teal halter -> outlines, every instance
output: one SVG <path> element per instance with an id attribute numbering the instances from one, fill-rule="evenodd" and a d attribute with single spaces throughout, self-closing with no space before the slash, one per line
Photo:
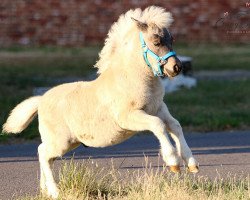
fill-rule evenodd
<path id="1" fill-rule="evenodd" d="M 141 31 L 140 34 L 140 41 L 142 46 L 143 52 L 143 56 L 145 61 L 149 68 L 151 68 L 154 74 L 154 76 L 164 76 L 164 75 L 161 68 L 161 62 L 163 61 L 167 61 L 168 58 L 174 56 L 176 56 L 176 53 L 173 51 L 168 52 L 168 53 L 161 57 L 160 57 L 157 55 L 152 51 L 148 48 L 143 38 L 143 35 Z M 157 70 L 152 67 L 147 57 L 147 54 L 151 55 L 152 57 L 156 59 L 157 63 Z"/>

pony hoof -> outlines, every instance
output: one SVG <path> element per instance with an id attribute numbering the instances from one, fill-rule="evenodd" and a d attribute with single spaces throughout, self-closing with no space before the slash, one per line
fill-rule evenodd
<path id="1" fill-rule="evenodd" d="M 175 166 L 170 166 L 169 168 L 171 172 L 176 173 L 180 173 L 180 167 L 177 165 L 173 165 Z"/>
<path id="2" fill-rule="evenodd" d="M 48 188 L 47 194 L 49 194 L 47 195 L 53 199 L 57 199 L 59 195 L 59 189 L 58 191 L 57 187 L 50 187 L 52 188 Z"/>
<path id="3" fill-rule="evenodd" d="M 198 173 L 199 171 L 199 167 L 196 165 L 190 165 L 192 166 L 188 166 L 188 171 L 191 173 Z"/>

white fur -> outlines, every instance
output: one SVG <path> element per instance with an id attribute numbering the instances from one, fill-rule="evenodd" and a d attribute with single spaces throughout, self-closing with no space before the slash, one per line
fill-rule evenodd
<path id="1" fill-rule="evenodd" d="M 119 143 L 134 135 L 139 131 L 147 130 L 152 131 L 154 135 L 158 138 L 162 149 L 163 158 L 167 165 L 179 166 L 181 156 L 188 165 L 195 165 L 197 164 L 185 140 L 179 123 L 170 114 L 163 100 L 164 93 L 164 89 L 159 78 L 154 76 L 152 72 L 147 66 L 143 59 L 139 39 L 139 30 L 134 21 L 131 20 L 131 16 L 147 23 L 155 23 L 159 28 L 168 27 L 172 20 L 170 13 L 161 8 L 152 6 L 142 11 L 139 9 L 129 11 L 120 17 L 117 23 L 113 25 L 107 39 L 104 47 L 100 54 L 100 59 L 96 65 L 99 69 L 100 75 L 97 79 L 91 82 L 78 82 L 60 85 L 51 89 L 41 97 L 34 97 L 23 102 L 16 107 L 7 121 L 4 130 L 8 132 L 19 132 L 29 123 L 31 118 L 38 108 L 39 130 L 42 142 L 38 149 L 41 175 L 40 185 L 42 190 L 47 190 L 48 195 L 56 198 L 59 193 L 52 174 L 51 166 L 55 158 L 63 155 L 70 150 L 77 147 L 82 143 L 88 146 L 97 147 L 105 147 Z M 168 137 L 167 130 L 171 133 L 177 145 L 175 150 Z"/>
<path id="2" fill-rule="evenodd" d="M 37 97 L 32 97 L 28 99 L 19 104 L 14 108 L 10 114 L 9 118 L 8 118 L 6 123 L 3 126 L 3 132 L 10 133 L 19 133 L 24 130 L 37 114 L 38 104 L 41 97 L 39 96 L 35 96 Z"/>

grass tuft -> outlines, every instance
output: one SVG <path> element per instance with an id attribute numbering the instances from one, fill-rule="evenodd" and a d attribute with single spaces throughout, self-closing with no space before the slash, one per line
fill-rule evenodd
<path id="1" fill-rule="evenodd" d="M 75 199 L 87 199 L 91 198 L 95 199 L 97 197 L 100 199 L 104 199 L 118 195 L 119 195 L 120 191 L 118 185 L 119 187 L 119 182 L 117 178 L 116 173 L 112 168 L 108 173 L 104 171 L 104 169 L 99 167 L 92 164 L 90 160 L 86 163 L 75 163 L 72 161 L 69 163 L 65 163 L 61 169 L 59 179 L 60 179 L 59 186 L 60 190 L 63 195 L 67 194 L 67 196 L 74 196 Z"/>
<path id="2" fill-rule="evenodd" d="M 89 161 L 85 163 L 74 162 L 72 161 L 64 164 L 60 172 L 60 182 L 59 180 L 60 195 L 59 200 L 69 199 L 74 200 L 78 199 L 85 200 L 89 199 L 130 200 L 163 200 L 167 199 L 176 200 L 207 200 L 211 199 L 228 200 L 242 200 L 250 198 L 249 185 L 250 187 L 250 177 L 239 177 L 227 175 L 229 176 L 225 179 L 219 178 L 213 180 L 203 177 L 195 176 L 185 173 L 179 175 L 175 175 L 169 172 L 166 167 L 154 169 L 149 166 L 142 170 L 134 171 L 131 173 L 127 172 L 122 174 L 113 168 L 109 169 L 101 169 L 94 165 Z M 49 198 L 41 195 L 38 196 L 21 198 L 20 200 L 29 200 L 33 199 L 38 200 L 45 200 Z"/>

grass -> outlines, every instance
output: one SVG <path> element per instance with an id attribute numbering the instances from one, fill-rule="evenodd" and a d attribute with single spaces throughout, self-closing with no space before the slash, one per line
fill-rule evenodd
<path id="1" fill-rule="evenodd" d="M 32 91 L 34 87 L 49 87 L 55 85 L 54 80 L 63 77 L 83 77 L 95 72 L 95 69 L 92 67 L 97 57 L 97 51 L 98 47 L 83 48 L 82 50 L 73 48 L 69 49 L 53 48 L 47 48 L 12 48 L 3 50 L 2 48 L 0 51 L 0 109 L 1 110 L 0 117 L 0 124 L 2 125 L 7 118 L 8 114 L 19 102 L 32 95 Z M 35 120 L 22 135 L 17 135 L 17 139 L 23 138 L 28 139 L 32 139 L 38 136 L 37 122 Z M 14 138 L 6 135 L 0 135 L 0 142 L 8 141 L 8 138 Z"/>
<path id="2" fill-rule="evenodd" d="M 47 77 L 52 78 L 76 76 L 85 76 L 90 73 L 96 70 L 92 67 L 96 60 L 98 55 L 99 47 L 88 47 L 90 48 L 76 49 L 47 48 L 35 49 L 21 49 L 13 51 L 14 50 L 0 50 L 0 68 L 4 73 L 1 74 L 1 81 L 8 81 L 12 84 L 15 84 L 18 80 L 18 83 L 22 85 L 31 83 L 36 85 L 48 82 Z"/>
<path id="3" fill-rule="evenodd" d="M 196 131 L 202 132 L 215 131 L 230 130 L 234 129 L 241 130 L 250 129 L 250 97 L 249 93 L 250 83 L 250 79 L 245 80 L 225 81 L 204 80 L 199 81 L 197 87 L 192 89 L 182 89 L 171 94 L 167 94 L 165 97 L 165 101 L 174 117 L 179 120 L 185 132 L 192 132 Z M 1 125 L 7 117 L 8 112 L 20 101 L 31 95 L 31 87 L 29 90 L 25 89 L 21 89 L 17 92 L 18 96 L 14 96 L 12 92 L 12 87 L 10 87 L 9 93 L 5 90 L 7 94 L 4 96 L 0 96 L 0 109 L 4 111 L 0 116 Z M 15 136 L 18 138 L 32 139 L 38 137 L 38 129 L 37 120 L 35 120 L 22 134 Z M 1 141 L 8 141 L 9 135 L 2 135 L 0 138 Z"/>
<path id="4" fill-rule="evenodd" d="M 177 44 L 175 50 L 179 55 L 184 55 L 193 57 L 193 65 L 195 71 L 202 70 L 233 70 L 238 69 L 245 70 L 249 70 L 250 58 L 249 54 L 250 44 L 240 45 L 229 45 L 209 44 L 186 45 Z"/>
<path id="5" fill-rule="evenodd" d="M 178 55 L 183 55 L 190 56 L 193 58 L 193 62 L 194 70 L 226 70 L 230 69 L 233 70 L 238 69 L 249 70 L 250 57 L 249 54 L 250 44 L 223 44 L 225 45 L 217 44 L 187 44 L 177 43 L 173 46 Z M 82 71 L 78 68 L 86 63 L 86 59 L 90 59 L 89 66 L 90 66 L 94 63 L 101 48 L 100 46 L 96 46 L 80 48 L 76 48 L 46 47 L 19 47 L 17 46 L 8 48 L 0 49 L 0 55 L 7 52 L 15 56 L 19 54 L 31 54 L 39 53 L 43 59 L 46 55 L 48 57 L 41 62 L 35 62 L 35 66 L 29 59 L 25 61 L 31 63 L 32 67 L 36 66 L 39 67 L 41 63 L 48 62 L 49 58 L 54 56 L 52 55 L 61 55 L 59 62 L 55 62 L 56 64 L 50 67 L 54 67 L 58 66 L 63 67 L 63 70 L 68 70 L 67 66 L 72 67 L 72 64 L 80 71 L 73 70 L 76 72 Z M 70 59 L 73 63 L 63 64 L 64 59 L 65 55 L 74 59 Z M 20 66 L 20 60 L 18 60 L 16 64 Z M 1 57 L 1 63 L 5 62 Z M 7 65 L 9 65 L 9 61 L 7 59 Z"/>
<path id="6" fill-rule="evenodd" d="M 165 96 L 165 100 L 171 112 L 180 122 L 186 131 L 198 131 L 202 132 L 223 130 L 242 129 L 250 129 L 250 97 L 249 93 L 250 83 L 250 79 L 244 80 L 228 81 L 202 80 L 198 82 L 197 87 L 190 89 L 183 89 Z"/>
<path id="7" fill-rule="evenodd" d="M 152 200 L 150 199 L 161 200 L 169 199 L 176 200 L 209 200 L 213 199 L 224 200 L 246 200 L 250 198 L 249 185 L 250 187 L 250 176 L 244 177 L 229 176 L 225 179 L 219 178 L 212 180 L 205 177 L 193 176 L 186 173 L 179 175 L 174 175 L 167 171 L 166 167 L 156 169 L 152 169 L 149 164 L 145 169 L 121 174 L 115 168 L 107 169 L 101 169 L 92 165 L 92 167 L 85 163 L 74 163 L 72 160 L 69 164 L 65 162 L 60 173 L 59 183 L 60 195 L 59 200 L 79 200 L 77 199 L 86 200 L 98 199 L 113 200 Z M 45 200 L 50 199 L 41 194 L 34 197 L 27 196 L 19 199 L 20 200 Z"/>
<path id="8" fill-rule="evenodd" d="M 66 77 L 83 77 L 95 72 L 93 65 L 97 58 L 100 47 L 96 46 L 95 47 L 73 48 L 45 47 L 13 47 L 6 49 L 0 49 L 0 124 L 2 125 L 6 119 L 11 109 L 22 100 L 32 95 L 32 91 L 34 87 L 49 87 L 55 85 L 55 79 Z M 196 89 L 188 90 L 182 90 L 166 97 L 167 103 L 174 116 L 179 119 L 185 130 L 207 131 L 231 129 L 250 129 L 249 110 L 249 89 L 250 85 L 249 80 L 239 80 L 234 82 L 228 81 L 200 81 Z M 194 71 L 203 70 L 248 69 L 250 65 L 249 49 L 249 45 L 231 45 L 227 46 L 207 45 L 189 45 L 177 44 L 175 50 L 180 54 L 191 56 L 194 58 Z M 16 138 L 32 139 L 38 136 L 37 122 L 35 121 L 23 133 Z M 0 142 L 7 141 L 10 136 L 0 135 Z"/>

